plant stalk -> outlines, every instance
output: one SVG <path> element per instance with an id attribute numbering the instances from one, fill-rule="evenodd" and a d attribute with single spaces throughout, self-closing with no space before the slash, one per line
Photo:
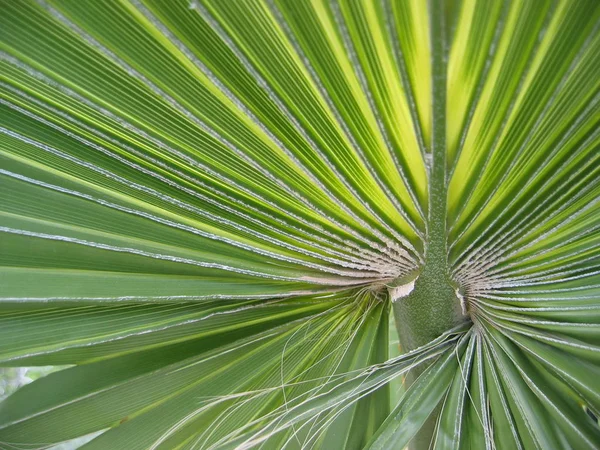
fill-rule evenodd
<path id="1" fill-rule="evenodd" d="M 403 351 L 409 351 L 431 341 L 463 320 L 459 301 L 449 274 L 448 261 L 446 213 L 447 209 L 446 150 L 445 136 L 446 132 L 446 74 L 444 20 L 443 1 L 433 0 L 431 4 L 431 24 L 433 96 L 433 129 L 431 143 L 431 164 L 428 170 L 428 206 L 424 264 L 415 282 L 414 289 L 407 296 L 394 301 L 394 312 Z"/>
<path id="2" fill-rule="evenodd" d="M 428 343 L 464 320 L 459 301 L 449 275 L 447 241 L 446 213 L 447 209 L 446 130 L 446 71 L 444 18 L 443 1 L 433 0 L 430 4 L 432 56 L 432 68 L 433 126 L 431 145 L 431 164 L 428 168 L 428 205 L 424 265 L 414 284 L 414 289 L 406 296 L 395 300 L 393 306 L 395 319 L 402 351 L 406 352 Z M 415 450 L 428 449 L 435 429 L 435 412 L 411 443 L 410 448 Z M 410 385 L 426 367 L 422 367 L 407 376 L 407 384 Z"/>

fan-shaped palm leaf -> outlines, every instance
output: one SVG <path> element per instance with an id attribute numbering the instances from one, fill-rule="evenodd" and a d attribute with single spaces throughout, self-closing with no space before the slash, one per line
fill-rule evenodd
<path id="1" fill-rule="evenodd" d="M 101 430 L 85 449 L 370 448 L 510 449 L 595 448 L 600 447 L 600 162 L 600 4 L 595 0 L 447 0 L 300 0 L 0 0 L 0 363 L 4 366 L 70 366 L 25 386 L 0 404 L 0 449 L 41 448 Z"/>

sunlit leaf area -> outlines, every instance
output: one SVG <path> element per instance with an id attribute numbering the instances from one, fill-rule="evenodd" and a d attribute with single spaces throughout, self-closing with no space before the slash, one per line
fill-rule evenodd
<path id="1" fill-rule="evenodd" d="M 600 449 L 600 1 L 589 0 L 0 0 L 0 450 L 214 450 L 237 449 L 396 450 L 547 450 Z"/>

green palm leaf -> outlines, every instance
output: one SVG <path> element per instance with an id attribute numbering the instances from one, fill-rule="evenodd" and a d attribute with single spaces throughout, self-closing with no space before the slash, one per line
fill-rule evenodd
<path id="1" fill-rule="evenodd" d="M 44 448 L 95 432 L 85 449 L 227 449 L 231 448 L 414 449 L 598 448 L 600 444 L 600 105 L 600 4 L 594 0 L 431 1 L 293 0 L 0 0 L 0 366 L 67 366 L 17 390 L 0 404 L 0 448 Z"/>

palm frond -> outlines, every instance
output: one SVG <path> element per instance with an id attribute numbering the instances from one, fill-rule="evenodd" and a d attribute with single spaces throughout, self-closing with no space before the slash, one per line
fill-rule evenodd
<path id="1" fill-rule="evenodd" d="M 600 6 L 596 0 L 327 1 L 317 0 L 0 0 L 0 366 L 69 366 L 26 385 L 0 403 L 0 448 L 41 448 L 99 431 L 85 449 L 370 448 L 508 449 L 597 448 L 600 444 L 600 76 Z"/>

